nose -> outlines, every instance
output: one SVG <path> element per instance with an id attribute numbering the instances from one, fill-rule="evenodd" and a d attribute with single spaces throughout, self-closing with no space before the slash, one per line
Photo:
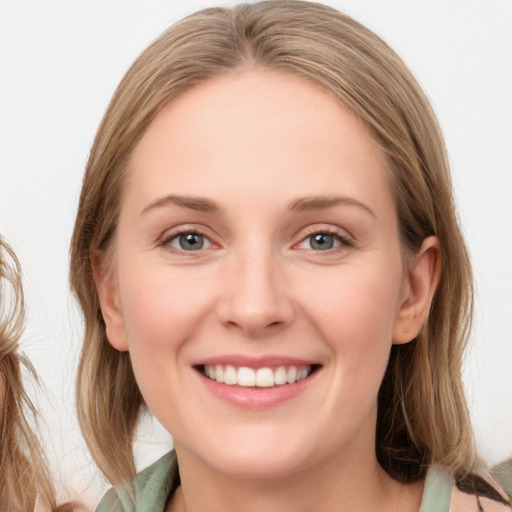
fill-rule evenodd
<path id="1" fill-rule="evenodd" d="M 223 287 L 223 294 L 218 306 L 218 316 L 221 323 L 230 328 L 239 330 L 249 337 L 254 338 L 262 338 L 272 334 L 286 327 L 293 321 L 294 315 L 293 301 L 289 294 L 281 267 L 270 254 L 254 254 L 235 257 L 230 265 L 230 269 Z"/>

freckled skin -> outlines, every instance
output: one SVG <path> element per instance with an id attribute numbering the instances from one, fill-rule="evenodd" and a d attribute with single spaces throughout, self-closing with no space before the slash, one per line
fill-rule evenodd
<path id="1" fill-rule="evenodd" d="M 149 408 L 173 436 L 182 472 L 200 474 L 207 480 L 245 477 L 245 482 L 312 473 L 319 479 L 342 468 L 383 479 L 374 451 L 377 394 L 392 343 L 405 341 L 396 334 L 402 330 L 402 312 L 411 288 L 403 269 L 395 208 L 388 180 L 385 155 L 375 146 L 363 125 L 332 96 L 309 82 L 290 75 L 273 72 L 248 72 L 214 79 L 186 92 L 160 112 L 134 151 L 122 203 L 115 254 L 115 277 L 110 298 L 111 312 L 103 305 L 109 339 L 118 350 L 129 350 L 138 384 Z M 275 407 L 254 411 L 227 404 L 208 392 L 194 365 L 199 359 L 235 353 L 255 357 L 275 355 L 299 358 L 321 364 L 321 370 L 301 394 Z M 344 203 L 320 209 L 290 210 L 289 205 L 298 198 L 335 195 L 352 198 L 367 206 L 374 214 L 359 206 Z M 149 204 L 168 194 L 204 198 L 218 206 L 218 211 L 203 211 L 172 204 L 142 212 Z M 196 251 L 181 248 L 179 233 L 199 233 L 204 246 Z M 311 238 L 314 233 L 328 233 L 335 243 L 331 249 L 321 251 Z"/>

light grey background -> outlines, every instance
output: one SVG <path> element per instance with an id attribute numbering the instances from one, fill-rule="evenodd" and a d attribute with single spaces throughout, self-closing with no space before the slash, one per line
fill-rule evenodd
<path id="1" fill-rule="evenodd" d="M 70 491 L 82 492 L 93 505 L 102 491 L 102 484 L 91 462 L 74 417 L 74 380 L 76 363 L 81 341 L 82 325 L 68 287 L 68 247 L 85 163 L 95 131 L 114 89 L 131 62 L 160 32 L 184 15 L 213 2 L 200 1 L 174 2 L 167 0 L 4 0 L 0 1 L 0 230 L 15 247 L 24 268 L 28 318 L 23 347 L 34 363 L 46 389 L 38 397 L 47 428 L 45 440 L 54 470 L 66 480 Z M 469 243 L 477 280 L 477 307 L 473 344 L 465 369 L 465 381 L 480 450 L 492 464 L 512 455 L 512 31 L 512 2 L 504 0 L 402 0 L 343 0 L 327 2 L 354 16 L 386 39 L 408 63 L 433 102 L 444 130 L 453 167 L 454 181 L 462 223 Z M 137 449 L 140 467 L 146 465 L 168 449 L 170 440 L 161 427 L 146 419 L 143 424 Z"/>

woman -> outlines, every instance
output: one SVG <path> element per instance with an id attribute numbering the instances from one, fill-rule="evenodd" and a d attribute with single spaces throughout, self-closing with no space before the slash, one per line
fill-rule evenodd
<path id="1" fill-rule="evenodd" d="M 24 299 L 21 280 L 21 268 L 13 250 L 4 240 L 0 238 L 0 371 L 0 469 L 0 509 L 4 512 L 25 512 L 35 510 L 73 510 L 68 504 L 57 507 L 54 495 L 54 491 L 44 456 L 37 438 L 27 418 L 36 418 L 36 410 L 23 387 L 21 372 L 23 365 L 35 378 L 35 372 L 29 361 L 18 352 L 20 337 L 23 329 L 24 315 Z"/>
<path id="2" fill-rule="evenodd" d="M 107 496 L 98 510 L 123 510 L 152 506 L 154 510 L 338 510 L 341 506 L 359 510 L 449 510 L 453 481 L 452 511 L 469 496 L 473 509 L 504 510 L 509 499 L 503 491 L 476 474 L 478 464 L 460 373 L 472 310 L 471 268 L 454 210 L 448 164 L 439 127 L 424 94 L 397 55 L 373 33 L 331 8 L 306 2 L 275 1 L 198 12 L 169 29 L 139 57 L 120 84 L 96 136 L 83 185 L 72 245 L 71 282 L 85 315 L 86 331 L 78 378 L 78 407 L 82 430 L 98 466 L 117 490 Z M 137 420 L 146 405 L 173 436 L 175 450 L 136 478 L 131 445 Z"/>

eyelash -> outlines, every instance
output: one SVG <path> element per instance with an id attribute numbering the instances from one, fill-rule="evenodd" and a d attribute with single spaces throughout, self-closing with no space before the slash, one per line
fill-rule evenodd
<path id="1" fill-rule="evenodd" d="M 292 247 L 296 247 L 302 244 L 316 235 L 325 235 L 337 239 L 338 245 L 322 250 L 316 250 L 312 248 L 306 248 L 305 250 L 316 252 L 332 252 L 348 247 L 353 247 L 355 244 L 353 239 L 345 234 L 342 234 L 339 230 L 332 228 L 323 229 L 313 228 L 303 236 L 300 241 Z M 165 236 L 159 245 L 166 248 L 169 252 L 181 254 L 192 254 L 196 252 L 202 252 L 204 248 L 202 246 L 195 250 L 186 250 L 182 248 L 173 247 L 171 244 L 174 240 L 179 240 L 180 237 L 188 235 L 195 235 L 200 237 L 210 245 L 206 249 L 213 247 L 218 247 L 215 243 L 211 241 L 209 237 L 196 228 L 181 229 Z"/>

